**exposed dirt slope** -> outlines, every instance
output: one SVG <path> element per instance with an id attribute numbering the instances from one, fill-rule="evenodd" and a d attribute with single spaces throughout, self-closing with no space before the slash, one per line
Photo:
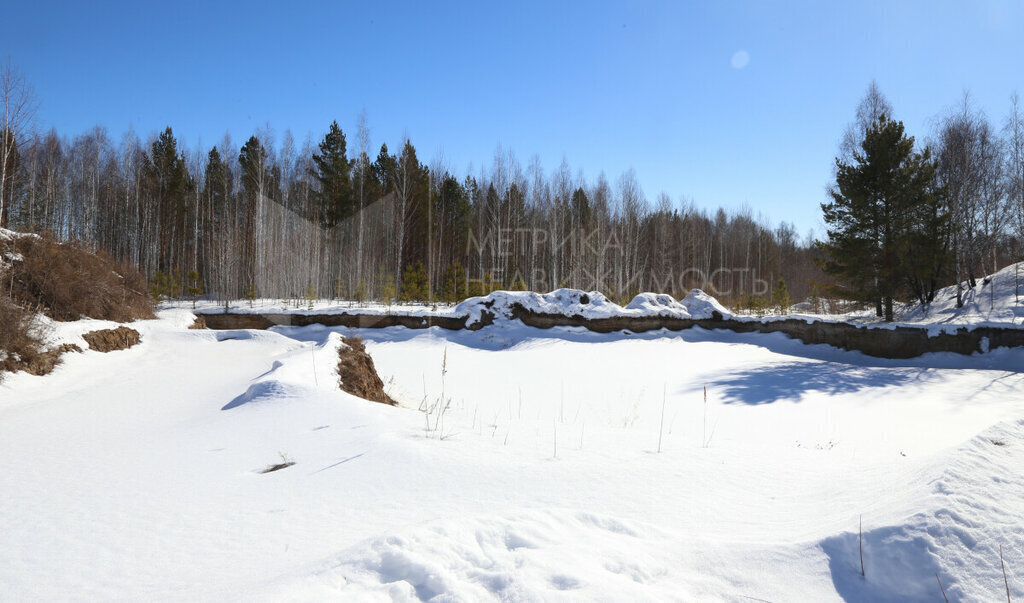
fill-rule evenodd
<path id="1" fill-rule="evenodd" d="M 372 359 L 366 351 L 362 340 L 357 338 L 343 338 L 344 345 L 339 347 L 339 357 L 338 372 L 340 379 L 340 386 L 343 391 L 367 400 L 392 405 L 398 405 L 384 391 L 384 385 L 376 370 Z"/>

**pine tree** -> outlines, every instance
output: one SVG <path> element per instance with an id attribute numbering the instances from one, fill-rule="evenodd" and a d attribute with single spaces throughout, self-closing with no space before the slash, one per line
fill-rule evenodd
<path id="1" fill-rule="evenodd" d="M 355 210 L 351 174 L 352 165 L 346 154 L 346 138 L 336 121 L 333 121 L 328 132 L 319 144 L 319 153 L 313 155 L 314 175 L 319 185 L 318 200 L 321 223 L 327 227 L 333 227 L 354 214 Z"/>
<path id="2" fill-rule="evenodd" d="M 397 296 L 395 281 L 393 274 L 386 272 L 382 270 L 378 278 L 379 296 L 386 304 L 389 308 Z"/>
<path id="3" fill-rule="evenodd" d="M 353 293 L 353 298 L 361 307 L 366 298 L 366 288 L 365 283 L 363 279 L 359 279 L 357 283 L 356 287 Z"/>
<path id="4" fill-rule="evenodd" d="M 244 298 L 248 301 L 250 308 L 253 307 L 254 302 L 258 297 L 258 293 L 254 283 L 250 282 L 244 294 Z"/>
<path id="5" fill-rule="evenodd" d="M 449 303 L 458 302 L 466 295 L 467 289 L 467 285 L 466 272 L 461 263 L 455 262 L 448 267 L 444 273 L 442 280 L 442 301 Z"/>
<path id="6" fill-rule="evenodd" d="M 146 158 L 144 169 L 147 191 L 156 210 L 153 236 L 156 240 L 158 268 L 168 271 L 180 261 L 174 235 L 186 231 L 184 222 L 186 206 L 186 196 L 191 184 L 191 179 L 183 156 L 179 151 L 171 128 L 167 127 L 153 143 L 150 154 Z"/>
<path id="7" fill-rule="evenodd" d="M 186 274 L 187 282 L 186 293 L 192 300 L 194 310 L 198 298 L 204 294 L 200 273 L 196 270 L 192 270 Z"/>
<path id="8" fill-rule="evenodd" d="M 934 187 L 934 171 L 929 152 L 914 152 L 914 138 L 905 136 L 903 122 L 891 121 L 883 113 L 866 132 L 859 151 L 854 151 L 851 164 L 836 158 L 837 173 L 836 186 L 831 192 L 832 201 L 822 204 L 829 240 L 821 245 L 827 256 L 822 265 L 823 270 L 844 282 L 837 291 L 840 296 L 861 301 L 882 301 L 886 321 L 893 321 L 893 304 L 906 282 L 927 279 L 943 263 L 944 247 L 941 241 L 946 218 L 942 210 L 941 192 Z M 923 246 L 922 238 L 935 237 L 941 240 Z M 912 250 L 918 256 L 911 262 L 910 254 Z"/>
<path id="9" fill-rule="evenodd" d="M 402 300 L 407 302 L 416 301 L 424 301 L 427 297 L 427 276 L 425 268 L 422 262 L 418 261 L 413 264 L 409 264 L 403 272 L 402 285 Z"/>
<path id="10" fill-rule="evenodd" d="M 789 292 L 785 280 L 780 278 L 777 283 L 772 292 L 772 299 L 773 305 L 777 306 L 782 314 L 787 314 L 790 304 L 791 306 Z"/>
<path id="11" fill-rule="evenodd" d="M 208 154 L 208 158 L 203 189 L 203 194 L 212 209 L 214 222 L 216 222 L 223 218 L 222 213 L 227 202 L 231 195 L 231 184 L 229 168 L 222 160 L 217 147 L 212 147 Z"/>

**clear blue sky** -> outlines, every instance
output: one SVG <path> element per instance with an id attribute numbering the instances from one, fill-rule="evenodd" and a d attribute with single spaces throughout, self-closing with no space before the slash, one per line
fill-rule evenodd
<path id="1" fill-rule="evenodd" d="M 351 137 L 360 110 L 367 109 L 374 150 L 386 141 L 393 149 L 406 131 L 426 162 L 442 154 L 455 173 L 490 165 L 498 144 L 513 151 L 524 165 L 537 153 L 549 173 L 565 158 L 591 180 L 603 169 L 612 183 L 628 168 L 634 168 L 649 200 L 664 190 L 676 201 L 683 196 L 704 207 L 750 208 L 771 218 L 795 222 L 801 233 L 820 224 L 819 211 L 839 138 L 871 79 L 875 78 L 912 134 L 925 139 L 939 114 L 958 103 L 965 88 L 997 124 L 1003 121 L 1012 91 L 1024 92 L 1024 2 L 998 2 L 507 2 L 367 2 L 127 3 L 22 1 L 5 6 L 0 51 L 28 76 L 42 102 L 37 125 L 74 136 L 99 123 L 117 140 L 131 125 L 143 138 L 169 124 L 188 147 L 215 145 L 228 130 L 237 144 L 268 122 L 279 136 L 290 128 L 299 144 L 309 135 L 318 140 L 334 118 Z"/>

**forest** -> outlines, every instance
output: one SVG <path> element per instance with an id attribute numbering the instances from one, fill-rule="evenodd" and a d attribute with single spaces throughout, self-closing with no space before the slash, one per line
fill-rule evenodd
<path id="1" fill-rule="evenodd" d="M 604 173 L 590 179 L 564 159 L 558 169 L 546 171 L 537 155 L 523 164 L 512 151 L 500 147 L 477 173 L 454 173 L 439 159 L 424 161 L 411 139 L 372 148 L 365 110 L 354 133 L 329 123 L 322 137 L 299 143 L 288 129 L 280 136 L 268 125 L 238 144 L 228 135 L 210 148 L 186 148 L 169 127 L 144 139 L 132 130 L 115 139 L 102 125 L 74 135 L 30 127 L 34 99 L 24 77 L 8 68 L 0 82 L 3 117 L 0 128 L 0 224 L 15 230 L 52 233 L 57 240 L 77 240 L 139 268 L 160 297 L 383 300 L 451 302 L 499 288 L 543 291 L 563 287 L 602 291 L 612 299 L 626 301 L 639 291 L 665 292 L 680 298 L 691 287 L 702 287 L 732 306 L 756 308 L 836 295 L 835 277 L 823 271 L 823 245 L 789 223 L 743 211 L 709 210 L 662 192 L 650 200 L 631 169 L 610 180 Z M 972 284 L 976 277 L 1021 257 L 1024 224 L 1024 116 L 1015 95 L 1005 118 L 996 125 L 966 96 L 942 117 L 924 141 L 934 162 L 935 185 L 951 220 L 940 246 L 948 252 L 936 268 L 940 281 Z M 893 115 L 892 108 L 873 82 L 838 144 L 837 160 L 854 156 L 861 135 L 881 113 Z M 895 297 L 911 301 L 915 295 L 904 287 Z"/>

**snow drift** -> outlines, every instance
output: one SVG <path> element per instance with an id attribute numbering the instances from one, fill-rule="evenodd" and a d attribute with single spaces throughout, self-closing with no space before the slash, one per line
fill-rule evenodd
<path id="1" fill-rule="evenodd" d="M 723 317 L 732 314 L 711 296 L 698 289 L 693 289 L 685 298 L 677 301 L 669 294 L 640 293 L 625 308 L 613 302 L 600 292 L 571 289 L 559 289 L 545 294 L 530 292 L 497 291 L 485 296 L 469 298 L 456 306 L 450 313 L 456 316 L 467 316 L 466 326 L 486 324 L 488 320 L 501 321 L 514 319 L 518 310 L 540 315 L 561 316 L 590 320 L 623 317 L 661 317 L 681 319 L 711 319 L 715 313 Z"/>

